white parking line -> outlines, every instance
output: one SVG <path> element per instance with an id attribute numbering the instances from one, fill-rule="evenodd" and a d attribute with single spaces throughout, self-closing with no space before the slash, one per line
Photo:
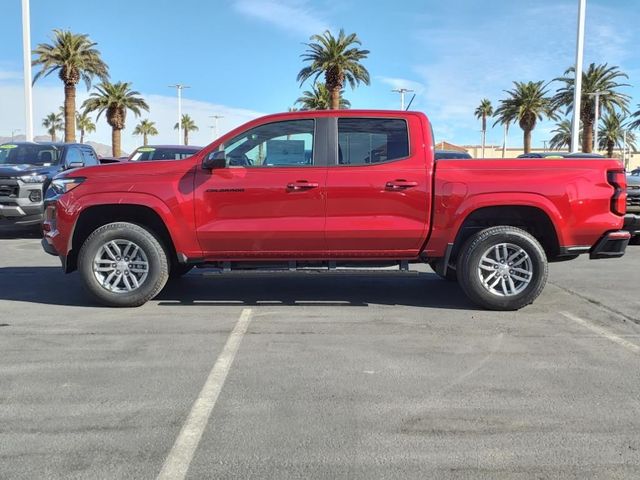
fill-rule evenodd
<path id="1" fill-rule="evenodd" d="M 222 351 L 216 361 L 200 393 L 193 405 L 189 415 L 178 436 L 157 478 L 159 480 L 177 480 L 185 478 L 192 459 L 203 433 L 239 347 L 251 319 L 252 309 L 243 309 L 241 314 Z"/>
<path id="2" fill-rule="evenodd" d="M 635 353 L 640 353 L 640 346 L 637 345 L 613 333 L 602 327 L 596 325 L 568 312 L 560 312 L 563 316 L 604 337 Z"/>

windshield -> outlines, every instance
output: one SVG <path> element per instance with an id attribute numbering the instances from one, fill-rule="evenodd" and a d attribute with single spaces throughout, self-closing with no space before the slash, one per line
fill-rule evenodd
<path id="1" fill-rule="evenodd" d="M 180 160 L 191 156 L 198 152 L 200 148 L 188 149 L 181 148 L 177 149 L 166 147 L 159 148 L 153 147 L 141 147 L 133 154 L 130 160 L 133 161 L 169 160 Z"/>
<path id="2" fill-rule="evenodd" d="M 57 147 L 50 145 L 24 144 L 4 144 L 0 146 L 0 165 L 13 164 L 26 164 L 44 166 L 49 166 L 57 163 L 59 158 L 59 153 Z"/>

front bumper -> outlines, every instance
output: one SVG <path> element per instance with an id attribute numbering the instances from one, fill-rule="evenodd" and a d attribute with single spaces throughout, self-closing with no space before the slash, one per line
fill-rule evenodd
<path id="1" fill-rule="evenodd" d="M 622 230 L 608 232 L 592 247 L 589 253 L 590 255 L 590 259 L 615 258 L 622 257 L 624 254 L 627 246 L 632 235 L 628 231 Z"/>

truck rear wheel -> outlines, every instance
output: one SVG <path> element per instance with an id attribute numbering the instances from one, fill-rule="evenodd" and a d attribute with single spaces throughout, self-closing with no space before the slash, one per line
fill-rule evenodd
<path id="1" fill-rule="evenodd" d="M 458 281 L 465 294 L 474 302 L 483 307 L 493 310 L 516 310 L 532 303 L 540 294 L 544 288 L 548 274 L 548 267 L 546 255 L 540 243 L 526 231 L 510 226 L 496 226 L 480 231 L 467 240 L 462 249 L 457 262 Z"/>
<path id="2" fill-rule="evenodd" d="M 99 227 L 85 241 L 81 248 L 78 259 L 79 271 L 87 290 L 102 305 L 117 307 L 136 307 L 142 305 L 159 293 L 167 281 L 169 272 L 167 256 L 161 244 L 152 233 L 139 225 L 123 222 L 116 222 Z"/>

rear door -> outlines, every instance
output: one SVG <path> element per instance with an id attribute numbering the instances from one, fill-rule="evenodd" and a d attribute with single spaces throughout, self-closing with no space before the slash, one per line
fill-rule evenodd
<path id="1" fill-rule="evenodd" d="M 326 254 L 325 229 L 325 215 L 327 162 L 326 119 L 304 118 L 270 122 L 254 127 L 225 142 L 223 146 L 229 167 L 210 171 L 198 169 L 195 188 L 197 231 L 199 240 L 206 256 L 216 258 L 298 258 L 321 257 Z"/>
<path id="2" fill-rule="evenodd" d="M 327 223 L 326 228 L 327 246 L 332 256 L 348 258 L 369 257 L 404 257 L 417 255 L 425 239 L 431 205 L 431 174 L 427 167 L 425 150 L 430 143 L 424 137 L 422 124 L 418 115 L 399 115 L 386 117 L 340 117 L 335 123 L 335 134 L 334 139 L 337 149 L 335 164 L 329 167 L 327 177 Z"/>

